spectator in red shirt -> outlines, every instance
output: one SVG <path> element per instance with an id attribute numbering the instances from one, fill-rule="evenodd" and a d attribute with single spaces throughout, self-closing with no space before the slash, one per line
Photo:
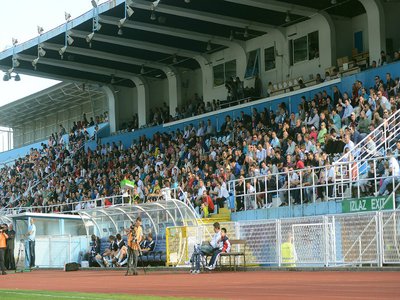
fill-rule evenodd
<path id="1" fill-rule="evenodd" d="M 208 211 L 209 213 L 213 213 L 214 211 L 214 204 L 211 198 L 207 193 L 207 190 L 205 190 L 204 189 L 203 194 L 202 200 L 205 206 L 206 205 L 208 207 Z"/>

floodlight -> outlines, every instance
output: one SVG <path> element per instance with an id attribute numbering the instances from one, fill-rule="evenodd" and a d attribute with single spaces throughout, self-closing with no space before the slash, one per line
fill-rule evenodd
<path id="1" fill-rule="evenodd" d="M 290 15 L 288 10 L 286 15 L 285 22 L 287 23 L 291 21 Z"/>
<path id="2" fill-rule="evenodd" d="M 37 27 L 37 31 L 40 36 L 44 31 L 43 27 L 42 27 L 38 25 Z"/>
<path id="3" fill-rule="evenodd" d="M 44 56 L 46 55 L 46 51 L 40 46 L 38 46 L 38 52 L 39 56 L 43 57 Z"/>
<path id="4" fill-rule="evenodd" d="M 99 3 L 95 0 L 91 0 L 91 5 L 92 3 L 93 8 L 97 8 L 98 4 Z"/>
<path id="5" fill-rule="evenodd" d="M 68 22 L 71 18 L 71 14 L 67 12 L 65 12 L 65 20 Z"/>
<path id="6" fill-rule="evenodd" d="M 127 4 L 126 9 L 127 14 L 130 18 L 134 13 L 134 10 L 128 5 Z"/>
<path id="7" fill-rule="evenodd" d="M 161 0 L 155 0 L 157 1 L 153 1 L 152 4 L 152 8 L 155 9 L 158 5 L 160 1 Z"/>
<path id="8" fill-rule="evenodd" d="M 248 29 L 246 26 L 243 36 L 244 38 L 248 38 L 249 34 L 248 33 Z"/>
<path id="9" fill-rule="evenodd" d="M 189 0 L 184 0 L 184 2 L 188 4 L 188 3 L 192 2 Z"/>
<path id="10" fill-rule="evenodd" d="M 3 81 L 9 81 L 11 78 L 10 74 L 6 72 L 3 77 Z"/>
<path id="11" fill-rule="evenodd" d="M 68 45 L 72 45 L 74 41 L 74 40 L 68 33 L 67 35 L 67 39 Z"/>
<path id="12" fill-rule="evenodd" d="M 60 56 L 64 56 L 63 55 L 66 51 L 67 50 L 67 46 L 63 46 L 59 51 Z"/>
<path id="13" fill-rule="evenodd" d="M 19 67 L 20 66 L 20 62 L 15 58 L 12 59 L 13 67 Z"/>
<path id="14" fill-rule="evenodd" d="M 335 0 L 331 0 L 331 4 L 334 5 L 338 4 L 337 3 L 337 1 Z"/>
<path id="15" fill-rule="evenodd" d="M 140 72 L 142 74 L 146 73 L 145 72 L 144 65 L 142 65 Z"/>
<path id="16" fill-rule="evenodd" d="M 32 61 L 32 66 L 36 68 L 36 66 L 39 60 L 39 57 L 38 57 Z"/>
<path id="17" fill-rule="evenodd" d="M 209 51 L 212 49 L 211 44 L 211 43 L 209 40 L 207 44 L 206 50 Z"/>
<path id="18" fill-rule="evenodd" d="M 19 42 L 18 41 L 16 38 L 12 38 L 12 44 L 15 45 Z"/>
<path id="19" fill-rule="evenodd" d="M 122 27 L 124 24 L 126 20 L 126 18 L 123 18 L 119 20 L 118 27 Z"/>
<path id="20" fill-rule="evenodd" d="M 14 78 L 15 81 L 20 81 L 21 79 L 19 74 L 16 74 Z"/>
<path id="21" fill-rule="evenodd" d="M 94 36 L 94 32 L 93 32 L 89 34 L 88 34 L 86 38 L 86 40 L 89 44 L 91 42 Z"/>
<path id="22" fill-rule="evenodd" d="M 123 35 L 123 32 L 121 28 L 120 27 L 117 33 L 119 35 Z"/>
<path id="23" fill-rule="evenodd" d="M 153 22 L 154 21 L 156 20 L 156 14 L 153 12 L 152 11 L 150 18 Z"/>

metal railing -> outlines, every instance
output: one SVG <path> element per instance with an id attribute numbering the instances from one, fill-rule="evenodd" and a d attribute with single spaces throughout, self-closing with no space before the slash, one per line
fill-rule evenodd
<path id="1" fill-rule="evenodd" d="M 384 156 L 387 150 L 395 148 L 396 143 L 399 138 L 400 134 L 400 110 L 396 110 L 395 112 L 386 119 L 376 128 L 355 145 L 354 149 L 351 154 L 352 154 L 355 160 L 364 160 L 376 156 Z M 336 162 L 344 162 L 349 160 L 349 153 L 343 154 Z"/>
<path id="2" fill-rule="evenodd" d="M 275 207 L 282 205 L 286 205 L 291 206 L 295 204 L 302 205 L 308 203 L 314 203 L 319 201 L 338 200 L 342 200 L 352 198 L 359 198 L 363 196 L 372 196 L 378 194 L 380 187 L 380 183 L 386 181 L 386 188 L 384 192 L 388 193 L 395 190 L 397 182 L 397 177 L 386 175 L 380 175 L 377 171 L 377 166 L 387 157 L 375 157 L 367 160 L 347 162 L 335 162 L 334 164 L 325 166 L 293 170 L 289 171 L 238 179 L 229 182 L 228 187 L 229 191 L 236 201 L 235 210 L 242 210 Z"/>
<path id="3" fill-rule="evenodd" d="M 2 211 L 2 215 L 13 215 L 25 212 L 46 213 L 53 213 L 72 214 L 76 213 L 81 210 L 97 208 L 106 207 L 114 205 L 129 205 L 131 204 L 128 198 L 121 195 L 116 195 L 118 196 L 113 196 L 93 199 L 56 204 L 40 206 L 28 206 L 26 207 L 20 206 L 12 208 L 6 208 Z"/>

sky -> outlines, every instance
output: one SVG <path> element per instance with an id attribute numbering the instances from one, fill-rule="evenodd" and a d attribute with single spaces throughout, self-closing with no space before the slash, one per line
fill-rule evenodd
<path id="1" fill-rule="evenodd" d="M 73 19 L 92 9 L 91 0 L 1 0 L 0 19 L 0 52 L 12 45 L 12 38 L 17 38 L 19 43 L 23 42 L 38 36 L 37 27 L 39 24 L 46 32 L 64 23 L 65 23 L 64 12 L 70 13 Z M 22 80 L 18 82 L 11 80 L 6 82 L 2 80 L 4 74 L 0 74 L 0 106 L 1 106 L 47 88 L 59 82 L 57 81 L 20 74 Z M 103 3 L 107 0 L 100 0 L 99 3 Z"/>

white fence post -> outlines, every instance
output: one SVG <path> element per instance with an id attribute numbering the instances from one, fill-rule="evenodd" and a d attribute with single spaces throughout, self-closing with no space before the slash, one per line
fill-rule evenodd
<path id="1" fill-rule="evenodd" d="M 282 264 L 281 249 L 282 240 L 281 235 L 281 222 L 280 220 L 276 220 L 276 231 L 277 239 L 276 237 L 277 242 L 276 249 L 278 261 L 278 265 L 280 268 Z"/>

